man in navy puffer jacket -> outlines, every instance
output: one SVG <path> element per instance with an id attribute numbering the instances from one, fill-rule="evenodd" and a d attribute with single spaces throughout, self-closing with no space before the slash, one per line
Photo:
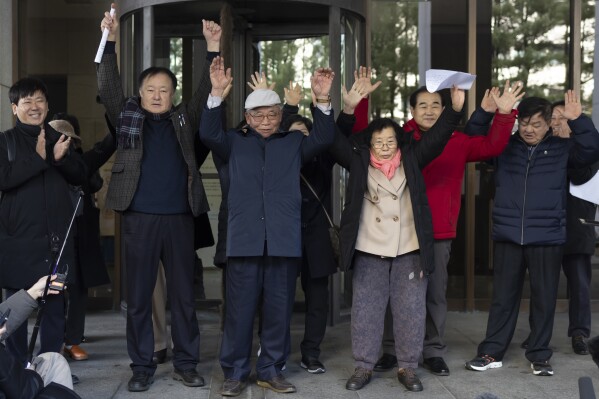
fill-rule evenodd
<path id="1" fill-rule="evenodd" d="M 478 355 L 466 364 L 467 369 L 481 371 L 502 366 L 502 359 L 513 336 L 517 320 L 524 279 L 527 267 L 530 275 L 531 292 L 530 319 L 531 334 L 526 356 L 535 375 L 549 376 L 554 374 L 549 361 L 553 353 L 549 346 L 552 332 L 563 248 L 566 238 L 567 167 L 583 167 L 599 160 L 599 135 L 590 118 L 582 114 L 582 107 L 575 93 L 571 90 L 566 93 L 564 114 L 574 135 L 570 141 L 552 135 L 550 127 L 552 108 L 548 101 L 537 97 L 525 98 L 518 107 L 519 117 L 518 133 L 512 136 L 504 152 L 497 158 L 496 181 L 496 192 L 493 213 L 493 239 L 495 243 L 494 262 L 493 297 L 487 325 L 486 337 L 478 347 Z"/>

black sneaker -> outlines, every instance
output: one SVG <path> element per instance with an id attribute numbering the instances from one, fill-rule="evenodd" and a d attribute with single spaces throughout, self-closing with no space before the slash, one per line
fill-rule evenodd
<path id="1" fill-rule="evenodd" d="M 488 355 L 482 355 L 476 357 L 470 361 L 465 363 L 466 369 L 477 371 L 485 371 L 489 369 L 502 367 L 502 361 L 497 361 L 492 357 Z"/>
<path id="2" fill-rule="evenodd" d="M 579 335 L 580 336 L 573 336 L 572 339 L 572 348 L 574 352 L 575 353 L 579 355 L 588 355 L 589 353 L 588 347 L 584 337 Z"/>
<path id="3" fill-rule="evenodd" d="M 301 367 L 310 373 L 314 374 L 318 374 L 325 373 L 326 371 L 325 367 L 318 359 L 314 358 L 308 358 L 302 357 L 300 364 Z"/>
<path id="4" fill-rule="evenodd" d="M 552 376 L 554 373 L 552 368 L 548 361 L 547 360 L 545 361 L 536 361 L 532 363 L 531 364 L 531 369 L 533 370 L 533 374 L 535 375 L 542 376 Z"/>
<path id="5" fill-rule="evenodd" d="M 173 375 L 173 379 L 177 381 L 181 381 L 185 386 L 192 387 L 201 387 L 205 385 L 204 379 L 200 376 L 195 368 L 189 368 L 191 369 L 182 370 L 178 369 L 174 369 Z"/>

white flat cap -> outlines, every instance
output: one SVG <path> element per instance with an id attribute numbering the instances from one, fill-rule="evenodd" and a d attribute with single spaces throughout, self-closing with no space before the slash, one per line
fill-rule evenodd
<path id="1" fill-rule="evenodd" d="M 251 93 L 247 98 L 245 104 L 245 109 L 248 110 L 260 107 L 277 105 L 282 103 L 277 93 L 272 90 L 268 89 L 257 89 Z"/>

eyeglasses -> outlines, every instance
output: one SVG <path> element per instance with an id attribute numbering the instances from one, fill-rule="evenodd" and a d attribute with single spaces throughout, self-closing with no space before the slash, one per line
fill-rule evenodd
<path id="1" fill-rule="evenodd" d="M 267 114 L 257 113 L 248 112 L 249 115 L 257 122 L 261 122 L 263 121 L 265 117 L 270 121 L 277 119 L 280 113 L 278 112 L 268 112 Z"/>
<path id="2" fill-rule="evenodd" d="M 372 143 L 372 147 L 376 149 L 382 149 L 385 145 L 389 148 L 393 148 L 397 147 L 397 142 L 394 141 L 384 142 L 377 141 L 377 142 Z"/>

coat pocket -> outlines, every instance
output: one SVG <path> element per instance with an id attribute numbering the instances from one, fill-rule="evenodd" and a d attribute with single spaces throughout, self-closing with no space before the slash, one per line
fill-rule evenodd
<path id="1" fill-rule="evenodd" d="M 114 173 L 121 173 L 123 172 L 125 168 L 125 164 L 121 162 L 117 163 L 114 163 L 111 172 Z"/>

